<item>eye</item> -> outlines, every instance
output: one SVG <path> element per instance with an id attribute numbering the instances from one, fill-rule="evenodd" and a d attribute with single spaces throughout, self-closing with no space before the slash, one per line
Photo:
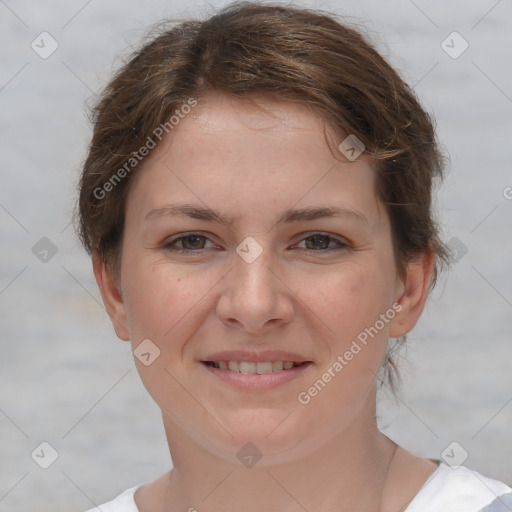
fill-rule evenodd
<path id="1" fill-rule="evenodd" d="M 206 247 L 205 244 L 212 241 L 205 236 L 198 233 L 181 234 L 164 243 L 163 248 L 169 251 L 179 253 L 198 253 L 205 249 L 213 248 L 215 246 Z M 342 250 L 348 248 L 349 244 L 345 241 L 341 239 L 325 233 L 313 233 L 309 236 L 304 238 L 300 241 L 305 243 L 304 249 L 311 252 L 328 252 L 336 250 Z"/>
<path id="2" fill-rule="evenodd" d="M 196 233 L 188 233 L 176 237 L 166 242 L 163 246 L 165 249 L 174 252 L 184 253 L 187 252 L 194 252 L 205 248 L 205 241 L 209 241 L 209 239 L 203 235 Z M 181 243 L 182 247 L 176 247 L 176 243 Z"/>
<path id="3" fill-rule="evenodd" d="M 340 250 L 349 247 L 349 244 L 341 239 L 332 236 L 327 234 L 321 233 L 313 233 L 313 234 L 303 239 L 306 245 L 305 249 L 311 251 L 316 252 L 325 251 Z M 336 244 L 334 247 L 329 247 L 329 246 L 332 241 Z"/>

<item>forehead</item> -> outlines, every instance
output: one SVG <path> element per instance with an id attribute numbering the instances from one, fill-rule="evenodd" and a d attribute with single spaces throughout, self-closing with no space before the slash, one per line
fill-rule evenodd
<path id="1" fill-rule="evenodd" d="M 301 160 L 308 167 L 327 167 L 332 165 L 333 156 L 326 142 L 326 133 L 332 134 L 333 130 L 320 115 L 304 102 L 281 101 L 271 97 L 257 96 L 238 98 L 213 92 L 199 98 L 197 106 L 183 118 L 164 140 L 153 156 L 158 158 L 158 153 L 173 154 L 182 159 L 187 158 L 203 169 L 218 166 L 219 170 L 231 167 L 230 171 L 251 167 L 255 164 L 260 167 L 273 168 L 277 173 L 293 167 L 298 174 L 297 160 Z"/>
<path id="2" fill-rule="evenodd" d="M 239 129 L 270 132 L 272 133 L 302 130 L 307 131 L 322 130 L 326 124 L 325 120 L 310 106 L 304 102 L 296 101 L 284 101 L 268 95 L 255 95 L 239 98 L 216 92 L 210 92 L 201 97 L 192 114 L 193 124 L 196 128 L 211 132 L 216 132 L 226 130 L 232 130 L 234 126 L 238 125 Z M 191 122 L 181 124 L 181 130 L 191 129 Z"/>
<path id="3" fill-rule="evenodd" d="M 299 178 L 303 169 L 326 170 L 340 162 L 346 161 L 342 155 L 329 147 L 328 139 L 335 148 L 345 136 L 309 105 L 303 101 L 286 101 L 267 95 L 235 97 L 222 93 L 210 91 L 198 99 L 196 106 L 185 115 L 173 116 L 175 124 L 144 162 L 143 167 L 168 166 L 176 168 L 180 162 L 189 170 L 192 166 L 213 172 L 234 171 L 251 168 L 270 169 L 276 172 L 293 172 L 295 178 Z"/>
<path id="4" fill-rule="evenodd" d="M 303 197 L 305 203 L 313 201 L 317 205 L 324 200 L 332 205 L 334 199 L 363 202 L 375 207 L 374 174 L 370 164 L 362 158 L 350 163 L 342 157 L 335 158 L 325 138 L 337 136 L 324 118 L 303 102 L 286 102 L 268 97 L 234 98 L 220 93 L 211 93 L 198 99 L 198 104 L 185 115 L 145 162 L 134 185 L 137 203 L 147 203 L 146 211 L 169 202 L 202 202 L 231 209 L 268 202 L 298 204 Z"/>

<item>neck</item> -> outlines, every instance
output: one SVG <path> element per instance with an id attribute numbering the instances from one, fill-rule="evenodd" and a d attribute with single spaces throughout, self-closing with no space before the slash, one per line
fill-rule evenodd
<path id="1" fill-rule="evenodd" d="M 184 510 L 235 512 L 241 509 L 248 512 L 267 510 L 279 510 L 285 512 L 301 510 L 320 510 L 324 512 L 364 510 L 380 511 L 382 507 L 382 498 L 387 476 L 397 445 L 378 431 L 374 414 L 370 414 L 354 422 L 341 432 L 336 433 L 321 446 L 286 463 L 272 464 L 265 463 L 265 457 L 250 468 L 232 462 L 201 447 L 164 415 L 164 421 L 173 463 L 171 478 L 167 481 L 163 511 Z"/>

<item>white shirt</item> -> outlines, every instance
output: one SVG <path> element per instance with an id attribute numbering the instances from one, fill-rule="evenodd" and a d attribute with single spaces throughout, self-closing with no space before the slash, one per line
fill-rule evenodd
<path id="1" fill-rule="evenodd" d="M 404 512 L 510 512 L 512 508 L 512 488 L 501 482 L 484 476 L 463 466 L 457 467 L 450 467 L 442 461 L 436 470 L 430 477 L 407 507 Z M 134 500 L 135 491 L 144 484 L 140 484 L 125 491 L 113 500 L 85 512 L 139 512 Z"/>

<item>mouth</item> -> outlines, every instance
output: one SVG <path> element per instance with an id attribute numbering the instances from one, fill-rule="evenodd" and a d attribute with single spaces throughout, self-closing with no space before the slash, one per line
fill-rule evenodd
<path id="1" fill-rule="evenodd" d="M 205 365 L 215 368 L 232 372 L 246 374 L 255 374 L 262 375 L 277 372 L 287 371 L 292 369 L 312 362 L 310 361 L 295 362 L 293 361 L 260 361 L 256 362 L 250 361 L 221 360 L 217 361 L 200 361 Z"/>
<path id="2" fill-rule="evenodd" d="M 281 386 L 307 373 L 309 367 L 314 365 L 312 360 L 302 360 L 298 357 L 291 354 L 282 355 L 283 359 L 279 359 L 277 354 L 265 361 L 262 355 L 246 355 L 240 359 L 214 358 L 200 361 L 200 367 L 204 368 L 208 374 L 214 378 L 216 382 L 241 390 L 255 393 L 262 392 Z M 298 359 L 293 362 L 292 357 Z M 253 359 L 251 362 L 245 359 Z"/>

